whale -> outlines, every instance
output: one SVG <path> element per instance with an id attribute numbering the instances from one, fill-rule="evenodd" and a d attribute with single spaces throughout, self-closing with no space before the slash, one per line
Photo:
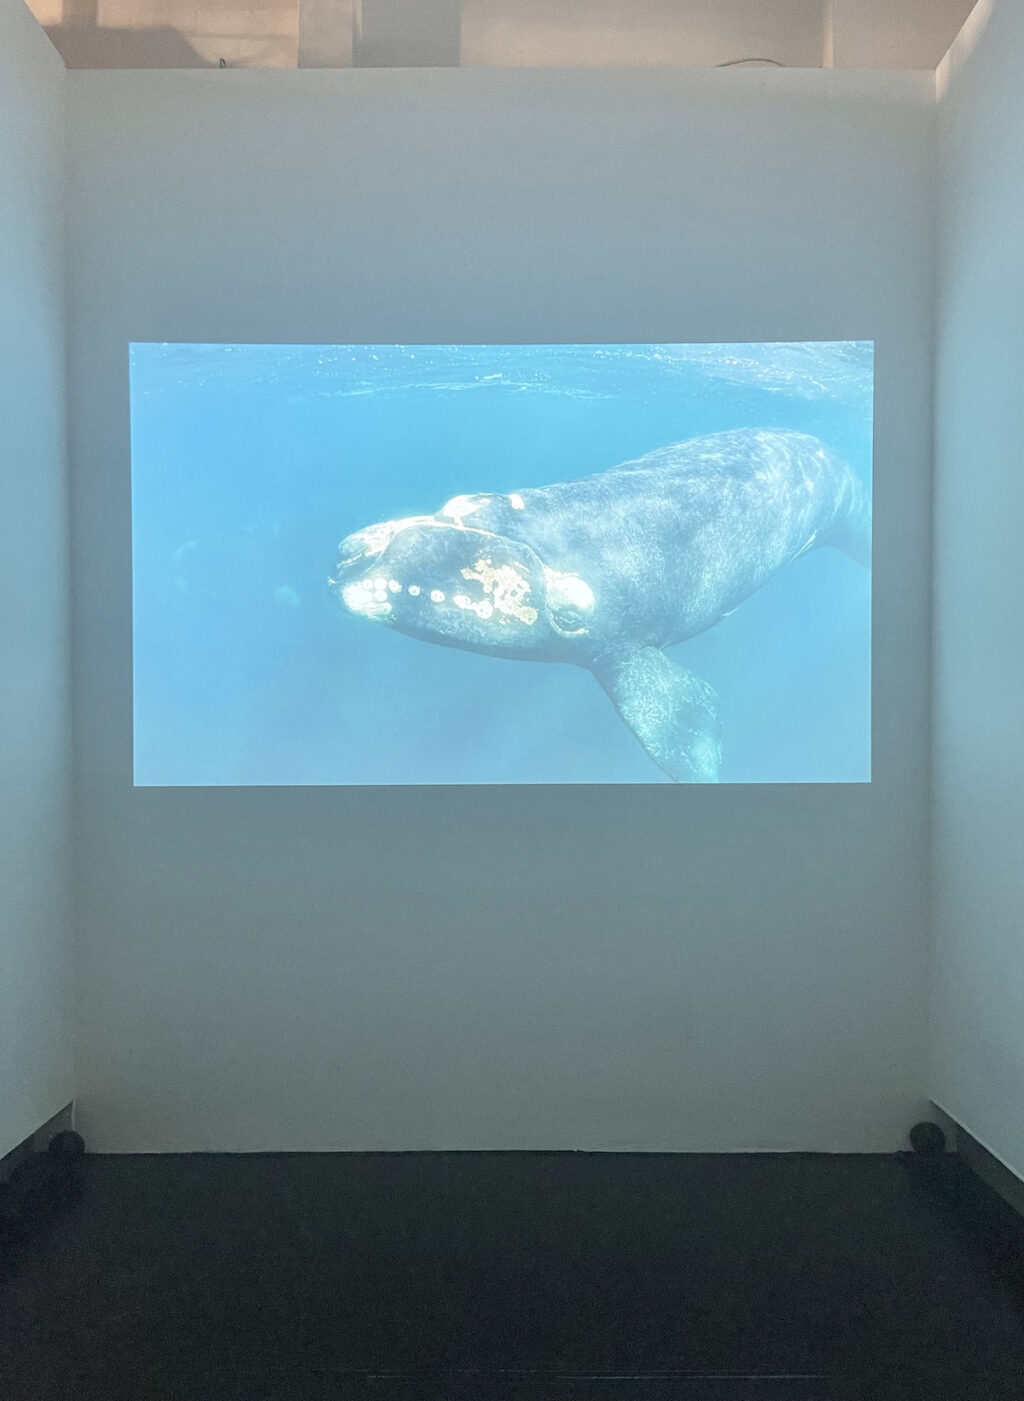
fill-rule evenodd
<path id="1" fill-rule="evenodd" d="M 770 428 L 746 428 L 693 437 L 578 478 L 502 493 L 481 492 L 455 496 L 433 513 L 384 521 L 359 528 L 342 540 L 329 586 L 347 613 L 416 639 L 502 658 L 577 665 L 590 671 L 654 763 L 674 782 L 718 782 L 724 747 L 718 700 L 711 686 L 664 651 L 717 625 L 780 571 L 817 548 L 837 548 L 868 569 L 871 561 L 871 507 L 867 488 L 848 464 L 814 435 Z"/>

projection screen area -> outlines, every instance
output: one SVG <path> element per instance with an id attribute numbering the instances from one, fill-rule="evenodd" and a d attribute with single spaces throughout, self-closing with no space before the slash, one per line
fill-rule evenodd
<path id="1" fill-rule="evenodd" d="M 839 782 L 869 781 L 873 346 L 869 341 L 720 345 L 131 345 L 135 785 L 139 786 Z"/>

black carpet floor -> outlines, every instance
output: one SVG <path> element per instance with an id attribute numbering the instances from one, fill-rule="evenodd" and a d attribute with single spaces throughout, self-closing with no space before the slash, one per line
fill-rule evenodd
<path id="1" fill-rule="evenodd" d="M 904 1157 L 438 1153 L 88 1157 L 82 1194 L 39 1239 L 18 1248 L 0 1275 L 0 1398 L 4 1401 L 348 1401 L 486 1398 L 639 1401 L 1024 1401 L 1024 1280 L 1020 1220 L 951 1157 L 929 1174 Z"/>

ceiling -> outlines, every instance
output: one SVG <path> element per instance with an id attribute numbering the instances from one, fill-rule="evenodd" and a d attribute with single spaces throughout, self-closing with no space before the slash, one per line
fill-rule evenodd
<path id="1" fill-rule="evenodd" d="M 972 7 L 974 0 L 26 0 L 71 68 L 236 66 L 243 67 L 456 66 L 710 66 L 755 60 L 800 67 L 883 68 L 935 68 Z"/>

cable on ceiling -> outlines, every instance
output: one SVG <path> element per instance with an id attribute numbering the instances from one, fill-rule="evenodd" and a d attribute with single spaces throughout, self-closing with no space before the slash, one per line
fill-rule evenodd
<path id="1" fill-rule="evenodd" d="M 742 58 L 713 65 L 720 68 L 745 64 L 764 64 L 783 68 L 788 66 L 787 64 L 770 58 L 762 57 L 753 57 L 749 58 Z"/>

